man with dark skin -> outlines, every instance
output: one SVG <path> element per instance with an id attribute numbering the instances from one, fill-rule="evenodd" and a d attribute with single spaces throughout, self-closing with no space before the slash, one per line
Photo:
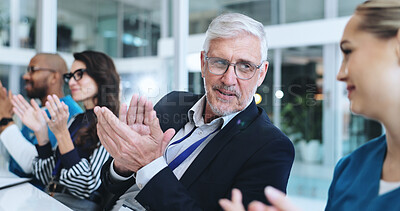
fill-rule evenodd
<path id="1" fill-rule="evenodd" d="M 82 111 L 78 104 L 72 100 L 71 96 L 64 96 L 63 87 L 63 74 L 68 72 L 67 66 L 63 58 L 59 54 L 41 53 L 37 53 L 30 61 L 27 71 L 23 76 L 25 83 L 25 88 L 28 97 L 33 99 L 36 98 L 40 100 L 43 106 L 47 100 L 47 96 L 54 94 L 64 101 L 69 107 L 71 117 Z M 12 94 L 9 92 L 0 84 L 0 107 L 5 109 L 0 110 L 0 117 L 2 120 L 0 127 L 0 137 L 1 141 L 11 156 L 9 167 L 10 171 L 21 177 L 29 177 L 32 172 L 32 161 L 38 155 L 34 145 L 38 143 L 33 132 L 23 125 L 22 130 L 19 129 L 11 118 L 13 114 L 11 100 Z M 49 139 L 53 146 L 56 142 L 54 135 L 48 129 Z"/>

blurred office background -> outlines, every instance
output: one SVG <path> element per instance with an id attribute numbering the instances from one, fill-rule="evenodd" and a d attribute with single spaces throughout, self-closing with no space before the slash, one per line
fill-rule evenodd
<path id="1" fill-rule="evenodd" d="M 382 128 L 378 123 L 351 114 L 344 84 L 336 81 L 336 75 L 342 59 L 339 49 L 339 43 L 344 26 L 356 7 L 363 0 L 145 0 L 0 0 L 0 79 L 4 86 L 16 93 L 24 93 L 22 76 L 32 56 L 37 52 L 59 52 L 65 59 L 70 67 L 73 60 L 72 53 L 88 49 L 102 51 L 113 57 L 121 77 L 122 101 L 128 102 L 133 93 L 140 93 L 155 101 L 171 90 L 187 90 L 197 93 L 204 93 L 203 84 L 200 74 L 200 54 L 207 27 L 211 20 L 222 13 L 237 12 L 245 14 L 263 23 L 268 36 L 269 48 L 268 58 L 270 65 L 266 80 L 257 91 L 256 98 L 259 105 L 265 109 L 272 121 L 288 135 L 296 146 L 296 157 L 288 187 L 288 194 L 309 209 L 321 210 L 324 206 L 335 163 L 342 157 L 370 139 L 382 134 Z"/>

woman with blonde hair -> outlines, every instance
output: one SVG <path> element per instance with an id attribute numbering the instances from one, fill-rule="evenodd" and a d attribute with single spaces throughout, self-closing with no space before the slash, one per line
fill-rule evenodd
<path id="1" fill-rule="evenodd" d="M 333 180 L 330 186 L 326 210 L 400 210 L 400 203 L 399 199 L 400 191 L 400 123 L 399 119 L 400 113 L 400 51 L 400 0 L 371 0 L 359 5 L 345 28 L 340 45 L 344 58 L 337 79 L 347 84 L 348 97 L 350 101 L 350 108 L 352 112 L 378 121 L 385 127 L 386 134 L 370 141 L 339 161 L 335 169 Z M 267 186 L 266 193 L 269 202 L 276 207 L 272 207 L 256 202 L 249 205 L 249 210 L 297 210 L 283 194 Z M 244 210 L 241 200 L 241 193 L 235 189 L 232 194 L 232 201 L 224 199 L 219 202 L 225 210 Z"/>

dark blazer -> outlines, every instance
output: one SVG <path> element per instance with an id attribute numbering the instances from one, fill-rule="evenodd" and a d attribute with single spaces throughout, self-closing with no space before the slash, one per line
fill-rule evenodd
<path id="1" fill-rule="evenodd" d="M 266 203 L 266 198 L 263 190 L 268 184 L 285 192 L 289 175 L 294 157 L 294 149 L 291 141 L 277 128 L 272 124 L 264 111 L 256 106 L 254 100 L 251 104 L 228 123 L 205 147 L 189 167 L 179 181 L 167 166 L 154 176 L 139 193 L 136 198 L 147 210 L 180 210 L 184 211 L 201 210 L 221 210 L 217 200 L 224 198 L 230 198 L 232 188 L 239 188 L 243 194 L 243 202 L 245 206 L 253 200 L 261 201 Z M 173 128 L 178 132 L 188 121 L 187 112 L 202 96 L 184 92 L 172 92 L 159 101 L 155 107 L 161 126 L 164 131 L 169 128 Z M 111 159 L 103 166 L 102 173 L 103 183 L 107 189 L 119 196 L 135 183 L 134 179 L 116 184 L 111 183 L 109 176 L 109 168 Z"/>

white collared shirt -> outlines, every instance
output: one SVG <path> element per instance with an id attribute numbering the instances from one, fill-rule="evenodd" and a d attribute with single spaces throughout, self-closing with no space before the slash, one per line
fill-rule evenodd
<path id="1" fill-rule="evenodd" d="M 204 96 L 199 100 L 198 100 L 188 112 L 189 121 L 180 129 L 169 143 L 163 156 L 160 157 L 143 167 L 136 173 L 136 184 L 129 189 L 126 193 L 121 196 L 113 210 L 118 210 L 124 204 L 129 207 L 133 207 L 138 210 L 140 210 L 140 204 L 138 204 L 134 198 L 138 193 L 148 182 L 154 176 L 163 169 L 179 155 L 194 143 L 210 134 L 211 135 L 204 140 L 178 167 L 172 171 L 177 178 L 179 180 L 191 164 L 214 136 L 232 120 L 241 111 L 225 116 L 217 118 L 206 124 L 204 121 L 203 114 L 204 108 L 206 101 L 206 97 Z M 123 181 L 132 177 L 133 175 L 129 177 L 123 177 L 119 175 L 114 171 L 112 161 L 110 168 L 110 172 L 111 178 L 117 181 Z M 172 145 L 175 142 L 190 133 L 196 126 L 196 128 L 190 136 L 178 144 Z M 211 134 L 214 130 L 219 129 L 216 133 Z M 251 100 L 246 107 L 251 104 Z"/>
<path id="2" fill-rule="evenodd" d="M 188 112 L 189 121 L 186 123 L 184 127 L 180 129 L 170 142 L 165 151 L 164 156 L 157 159 L 142 168 L 137 172 L 136 179 L 136 183 L 141 190 L 151 178 L 164 168 L 167 167 L 170 162 L 195 142 L 211 133 L 218 128 L 223 128 L 232 119 L 236 116 L 239 112 L 215 119 L 209 123 L 205 124 L 203 116 L 204 107 L 206 102 L 206 98 L 204 95 Z M 215 132 L 217 133 L 212 134 L 189 156 L 173 171 L 178 180 L 179 180 L 190 165 L 208 143 L 219 131 Z M 175 145 L 170 150 L 170 145 L 183 137 L 192 131 L 195 126 L 196 128 L 192 135 L 180 143 Z"/>

